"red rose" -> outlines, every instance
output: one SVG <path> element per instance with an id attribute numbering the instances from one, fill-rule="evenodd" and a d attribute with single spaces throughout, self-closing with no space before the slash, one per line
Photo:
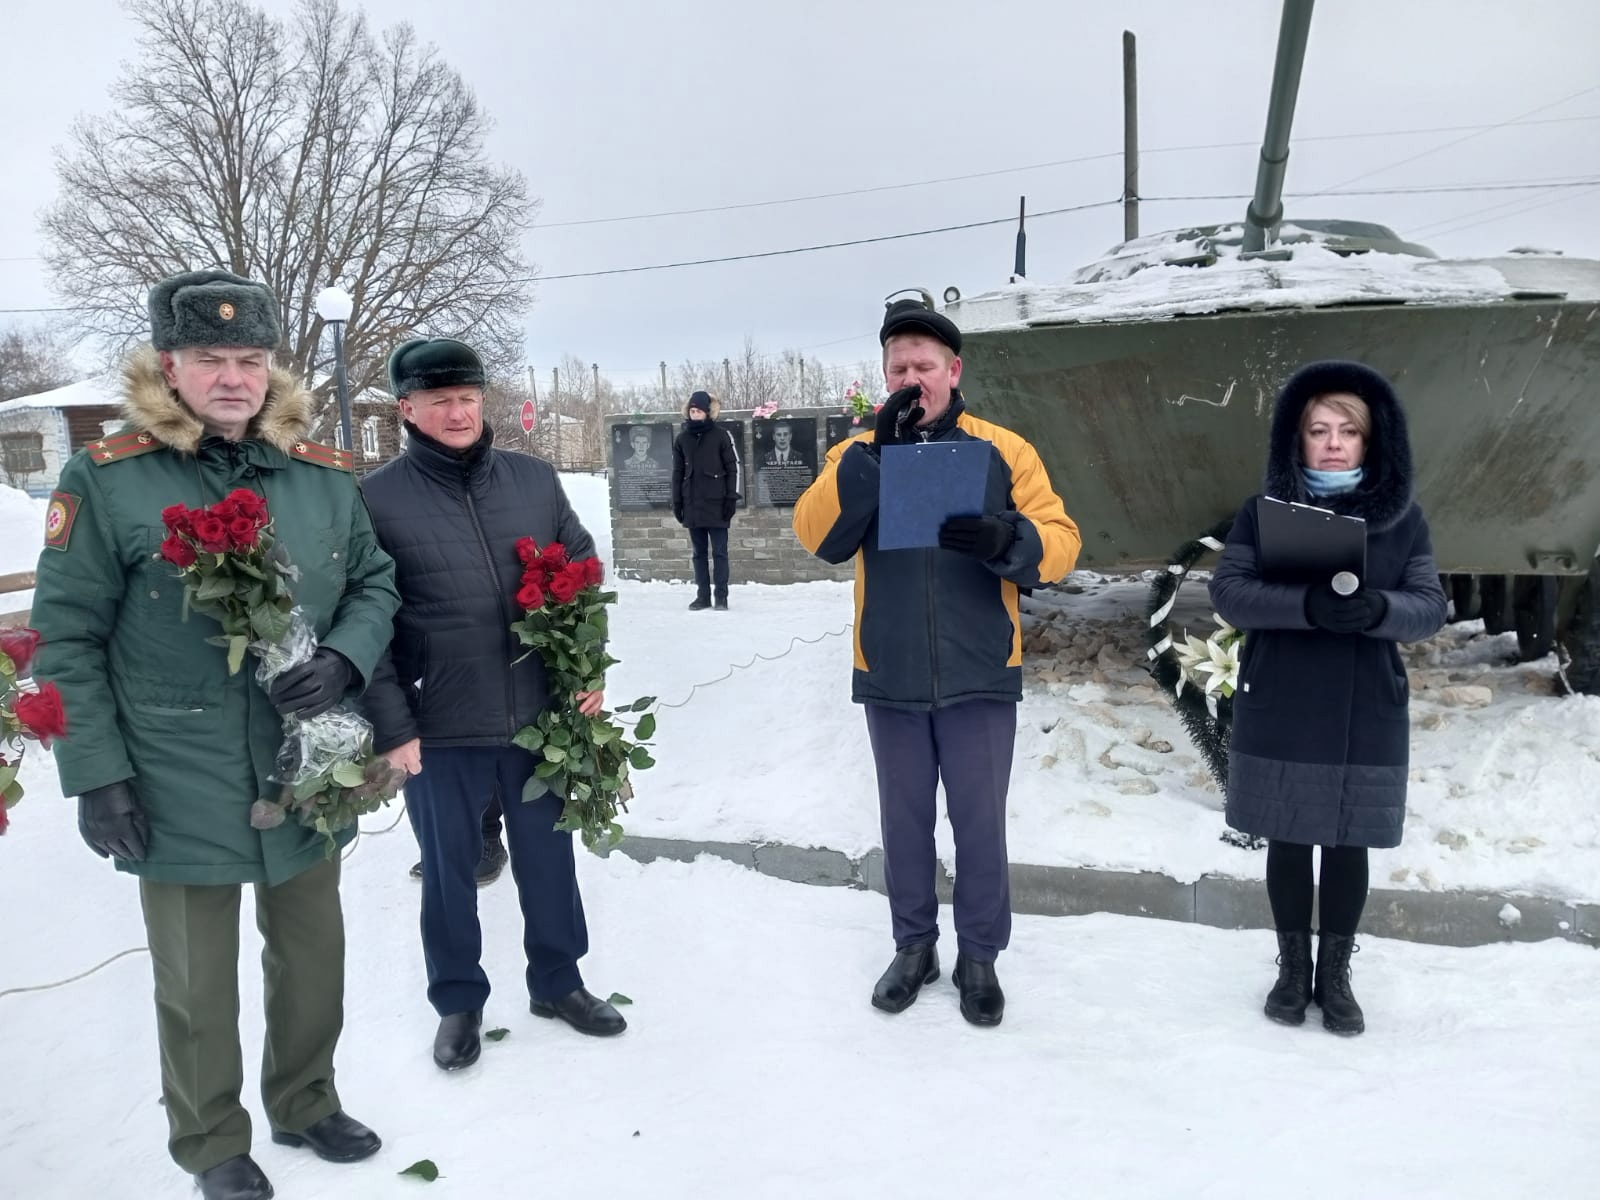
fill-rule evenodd
<path id="1" fill-rule="evenodd" d="M 160 550 L 161 557 L 181 569 L 186 569 L 196 562 L 197 556 L 193 547 L 188 541 L 173 534 L 163 541 Z"/>
<path id="2" fill-rule="evenodd" d="M 0 836 L 6 832 L 9 821 L 6 806 L 3 800 L 0 800 Z"/>
<path id="3" fill-rule="evenodd" d="M 228 498 L 221 501 L 204 511 L 226 523 L 230 522 L 238 516 L 239 512 L 235 504 Z"/>
<path id="4" fill-rule="evenodd" d="M 228 535 L 235 549 L 246 550 L 254 548 L 257 543 L 259 531 L 256 521 L 252 517 L 240 514 L 228 522 Z"/>
<path id="5" fill-rule="evenodd" d="M 208 552 L 219 553 L 227 551 L 230 545 L 227 524 L 212 513 L 202 512 L 193 517 L 193 532 L 201 547 Z"/>
<path id="6" fill-rule="evenodd" d="M 569 603 L 585 585 L 583 568 L 575 564 L 568 564 L 552 576 L 549 586 L 550 593 L 558 603 Z"/>
<path id="7" fill-rule="evenodd" d="M 579 565 L 584 569 L 585 585 L 597 585 L 603 581 L 603 565 L 597 557 L 591 557 L 581 561 Z"/>
<path id="8" fill-rule="evenodd" d="M 518 539 L 515 545 L 517 555 L 520 561 L 530 567 L 538 561 L 540 553 L 537 543 L 530 537 L 523 537 Z"/>
<path id="9" fill-rule="evenodd" d="M 237 489 L 226 497 L 226 502 L 230 503 L 238 515 L 250 518 L 260 527 L 265 525 L 270 518 L 264 498 L 256 493 L 247 489 Z"/>
<path id="10" fill-rule="evenodd" d="M 541 608 L 545 602 L 545 591 L 539 580 L 531 578 L 525 578 L 516 598 L 519 605 L 527 612 Z"/>
<path id="11" fill-rule="evenodd" d="M 192 527 L 191 522 L 193 514 L 183 504 L 175 504 L 164 509 L 161 514 L 163 523 L 169 532 L 174 534 L 191 532 Z"/>
<path id="12" fill-rule="evenodd" d="M 67 728 L 66 719 L 60 694 L 54 683 L 44 683 L 37 692 L 22 692 L 15 698 L 14 715 L 26 733 L 36 737 L 45 748 L 49 748 L 52 739 L 65 735 Z"/>
<path id="13" fill-rule="evenodd" d="M 554 542 L 543 548 L 542 556 L 544 563 L 552 570 L 560 569 L 569 562 L 564 545 L 558 542 Z"/>
<path id="14" fill-rule="evenodd" d="M 0 651 L 10 658 L 14 665 L 16 676 L 20 678 L 30 675 L 33 657 L 40 642 L 40 635 L 35 629 L 25 627 L 8 629 L 0 633 Z"/>

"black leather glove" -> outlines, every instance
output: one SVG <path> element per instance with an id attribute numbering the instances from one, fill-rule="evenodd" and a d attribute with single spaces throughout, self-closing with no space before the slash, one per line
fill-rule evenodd
<path id="1" fill-rule="evenodd" d="M 939 531 L 939 544 L 942 548 L 969 555 L 982 561 L 988 561 L 1002 555 L 1010 548 L 1016 537 L 1016 530 L 1013 524 L 997 516 L 951 517 L 944 522 Z"/>
<path id="2" fill-rule="evenodd" d="M 1342 633 L 1362 632 L 1376 627 L 1386 617 L 1388 605 L 1386 598 L 1379 592 L 1362 589 L 1348 596 L 1339 595 L 1330 584 L 1320 584 L 1308 589 L 1305 605 L 1306 618 L 1315 626 L 1331 632 Z"/>
<path id="3" fill-rule="evenodd" d="M 126 861 L 141 862 L 146 859 L 148 846 L 148 821 L 126 780 L 86 791 L 79 798 L 79 830 L 84 842 L 101 857 L 113 856 Z"/>
<path id="4" fill-rule="evenodd" d="M 912 384 L 891 394 L 877 414 L 873 442 L 877 447 L 916 440 L 914 430 L 916 423 L 924 414 L 923 408 L 915 403 L 922 394 L 920 384 Z"/>
<path id="5" fill-rule="evenodd" d="M 336 651 L 320 646 L 309 661 L 285 671 L 271 686 L 267 697 L 282 716 L 306 719 L 328 711 L 343 699 L 353 674 L 352 664 Z"/>
<path id="6" fill-rule="evenodd" d="M 737 509 L 737 501 L 731 498 L 727 498 L 723 500 L 721 513 L 724 520 L 731 521 L 735 516 Z"/>
<path id="7" fill-rule="evenodd" d="M 680 525 L 684 525 L 684 509 L 681 507 L 674 507 L 673 512 L 674 518 Z"/>

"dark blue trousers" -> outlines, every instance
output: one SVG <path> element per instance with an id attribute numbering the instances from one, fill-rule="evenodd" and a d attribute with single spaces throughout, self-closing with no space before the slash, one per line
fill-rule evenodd
<path id="1" fill-rule="evenodd" d="M 491 988 L 481 964 L 482 936 L 478 916 L 478 891 L 473 874 L 482 854 L 484 809 L 498 795 L 503 810 L 508 854 L 523 917 L 527 988 L 532 999 L 554 1001 L 583 986 L 577 962 L 588 950 L 586 925 L 575 873 L 572 835 L 552 828 L 560 816 L 561 800 L 549 795 L 524 804 L 521 789 L 540 760 L 519 747 L 423 748 L 421 772 L 410 779 L 405 790 L 407 810 L 422 853 L 421 928 L 430 1002 L 441 1016 L 484 1008 Z"/>
<path id="2" fill-rule="evenodd" d="M 716 599 L 724 600 L 728 597 L 729 577 L 728 540 L 729 530 L 725 527 L 706 527 L 696 526 L 689 529 L 693 551 L 693 565 L 698 598 L 711 600 L 714 581 Z"/>
<path id="3" fill-rule="evenodd" d="M 1016 703 L 1006 701 L 974 700 L 928 711 L 907 711 L 867 703 L 866 719 L 876 767 L 885 858 L 885 877 L 897 950 L 936 941 L 939 936 L 935 834 L 938 784 L 942 778 L 956 849 L 954 916 L 959 952 L 977 961 L 993 961 L 1009 942 L 1011 919 L 1006 832 L 1006 803 L 1016 730 Z"/>

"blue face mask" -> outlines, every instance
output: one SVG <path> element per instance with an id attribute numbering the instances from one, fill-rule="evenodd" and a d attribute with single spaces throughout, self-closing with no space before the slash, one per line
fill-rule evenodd
<path id="1" fill-rule="evenodd" d="M 1301 471 L 1307 490 L 1311 496 L 1321 498 L 1344 494 L 1357 488 L 1363 479 L 1364 469 L 1360 467 L 1341 471 L 1326 471 L 1303 467 Z"/>

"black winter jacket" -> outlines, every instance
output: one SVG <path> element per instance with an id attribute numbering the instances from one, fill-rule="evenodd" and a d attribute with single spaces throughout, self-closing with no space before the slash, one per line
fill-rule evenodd
<path id="1" fill-rule="evenodd" d="M 368 475 L 361 486 L 381 545 L 394 560 L 401 603 L 390 653 L 361 701 L 375 729 L 374 748 L 382 752 L 419 736 L 425 746 L 505 746 L 550 703 L 543 664 L 535 652 L 512 665 L 525 651 L 509 628 L 522 614 L 515 601 L 522 570 L 514 545 L 528 535 L 543 544 L 559 540 L 574 561 L 594 555 L 594 543 L 568 502 L 555 469 L 544 459 L 492 449 L 492 430 L 461 456 L 409 426 L 405 454 Z"/>
<path id="2" fill-rule="evenodd" d="M 674 515 L 686 527 L 729 527 L 739 493 L 739 462 L 729 433 L 708 417 L 698 421 L 686 420 L 673 445 L 672 495 Z"/>
<path id="3" fill-rule="evenodd" d="M 1367 520 L 1367 572 L 1363 586 L 1382 593 L 1388 609 L 1379 625 L 1363 633 L 1333 633 L 1312 626 L 1305 613 L 1307 585 L 1266 581 L 1260 574 L 1255 497 L 1246 502 L 1236 519 L 1209 589 L 1217 614 L 1246 633 L 1233 709 L 1225 819 L 1235 829 L 1273 839 L 1308 845 L 1396 847 L 1403 832 L 1409 752 L 1408 679 L 1395 642 L 1425 639 L 1441 627 L 1447 614 L 1425 520 L 1413 498 L 1411 456 L 1403 412 L 1386 379 L 1358 363 L 1314 363 L 1295 374 L 1277 400 L 1271 432 L 1265 494 L 1284 500 L 1310 503 Z M 1354 393 L 1367 402 L 1372 420 L 1362 484 L 1352 493 L 1319 499 L 1308 497 L 1300 473 L 1299 428 L 1301 415 L 1312 398 L 1335 392 Z"/>

